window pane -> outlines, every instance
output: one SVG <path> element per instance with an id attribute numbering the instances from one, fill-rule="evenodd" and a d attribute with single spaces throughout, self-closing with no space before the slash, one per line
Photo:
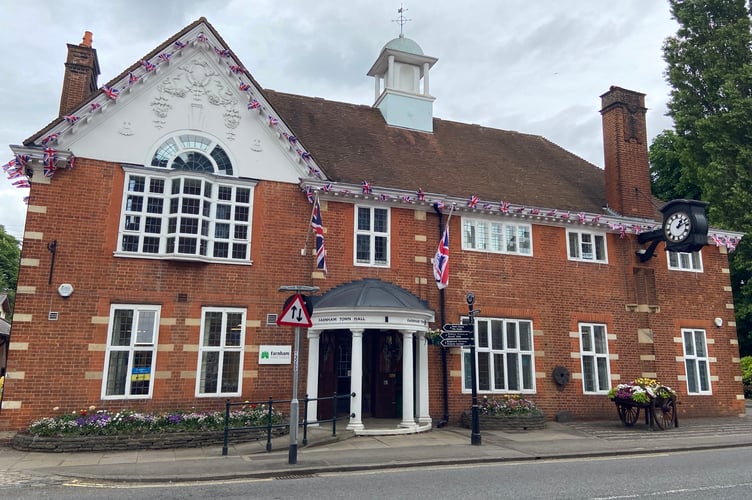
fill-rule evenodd
<path id="1" fill-rule="evenodd" d="M 532 356 L 526 354 L 521 356 L 523 384 L 522 389 L 525 390 L 533 390 L 533 369 Z"/>
<path id="2" fill-rule="evenodd" d="M 204 333 L 203 346 L 220 346 L 222 335 L 222 313 L 218 311 L 205 311 L 204 328 Z"/>
<path id="3" fill-rule="evenodd" d="M 478 390 L 490 390 L 490 353 L 484 352 L 478 352 L 477 355 L 478 364 L 477 368 L 478 372 Z"/>
<path id="4" fill-rule="evenodd" d="M 109 354 L 109 359 L 106 385 L 105 392 L 106 396 L 121 396 L 125 395 L 129 353 L 128 351 L 111 351 Z"/>
<path id="5" fill-rule="evenodd" d="M 707 361 L 703 360 L 698 360 L 698 364 L 697 368 L 699 377 L 700 387 L 700 391 L 710 391 L 710 386 L 708 374 L 708 366 Z"/>
<path id="6" fill-rule="evenodd" d="M 214 257 L 227 257 L 229 253 L 229 243 L 225 242 L 214 242 Z"/>
<path id="7" fill-rule="evenodd" d="M 233 220 L 243 222 L 249 222 L 249 208 L 246 206 L 235 206 L 235 216 Z"/>
<path id="8" fill-rule="evenodd" d="M 362 207 L 358 207 L 358 222 L 357 229 L 365 231 L 370 230 L 371 226 L 370 219 L 371 221 L 370 213 L 370 209 Z"/>
<path id="9" fill-rule="evenodd" d="M 143 210 L 143 196 L 128 195 L 126 205 L 126 211 L 139 212 Z"/>
<path id="10" fill-rule="evenodd" d="M 242 314 L 238 313 L 228 313 L 227 325 L 227 329 L 225 341 L 225 346 L 240 346 L 241 333 L 243 328 L 242 319 Z"/>
<path id="11" fill-rule="evenodd" d="M 221 392 L 237 392 L 239 387 L 240 352 L 236 351 L 234 352 L 225 352 L 224 357 L 222 371 L 222 385 Z"/>
<path id="12" fill-rule="evenodd" d="M 500 224 L 492 223 L 490 226 L 490 250 L 495 252 L 499 252 L 503 251 L 503 226 Z"/>
<path id="13" fill-rule="evenodd" d="M 131 332 L 132 334 L 133 319 L 134 311 L 129 309 L 124 309 L 122 310 L 115 310 L 113 320 L 113 329 L 111 341 L 111 345 L 116 346 L 130 346 Z"/>
<path id="14" fill-rule="evenodd" d="M 517 252 L 517 246 L 516 227 L 512 225 L 508 225 L 506 228 L 506 252 Z"/>
<path id="15" fill-rule="evenodd" d="M 135 192 L 145 192 L 145 177 L 131 175 L 129 178 L 128 191 Z"/>
<path id="16" fill-rule="evenodd" d="M 518 234 L 519 238 L 518 245 L 518 251 L 523 254 L 531 254 L 531 244 L 530 231 L 527 226 L 518 226 Z"/>
<path id="17" fill-rule="evenodd" d="M 161 231 L 161 219 L 154 217 L 147 217 L 146 219 L 144 231 L 147 233 L 155 234 L 159 234 Z"/>
<path id="18" fill-rule="evenodd" d="M 247 259 L 247 251 L 248 245 L 243 243 L 233 243 L 232 248 L 232 257 L 235 259 Z"/>
<path id="19" fill-rule="evenodd" d="M 201 201 L 196 198 L 183 198 L 181 206 L 181 213 L 185 214 L 198 215 L 199 213 Z"/>
<path id="20" fill-rule="evenodd" d="M 383 264 L 387 264 L 387 238 L 382 236 L 374 236 L 374 258 L 376 263 Z"/>
<path id="21" fill-rule="evenodd" d="M 250 203 L 250 189 L 246 188 L 237 188 L 236 193 L 236 202 L 241 203 L 247 204 Z"/>
<path id="22" fill-rule="evenodd" d="M 122 251 L 137 252 L 139 249 L 139 243 L 140 239 L 139 236 L 129 235 L 124 235 L 122 238 Z"/>
<path id="23" fill-rule="evenodd" d="M 178 244 L 178 253 L 196 254 L 197 246 L 197 240 L 194 238 L 188 238 L 180 237 Z"/>
<path id="24" fill-rule="evenodd" d="M 134 361 L 131 376 L 130 387 L 130 395 L 148 395 L 151 382 L 151 370 L 153 351 L 134 351 Z"/>
<path id="25" fill-rule="evenodd" d="M 504 388 L 505 379 L 504 354 L 493 354 L 494 366 L 494 385 L 493 390 L 503 390 Z"/>
<path id="26" fill-rule="evenodd" d="M 499 350 L 503 350 L 503 322 L 499 320 L 492 320 L 491 323 L 492 333 L 492 349 Z"/>
<path id="27" fill-rule="evenodd" d="M 508 353 L 507 358 L 508 390 L 512 391 L 516 391 L 520 390 L 519 381 L 519 374 L 518 357 L 516 353 Z"/>
<path id="28" fill-rule="evenodd" d="M 685 353 L 690 356 L 694 356 L 694 350 L 692 332 L 690 331 L 684 331 L 684 341 Z"/>
<path id="29" fill-rule="evenodd" d="M 517 324 L 513 322 L 508 322 L 506 325 L 507 331 L 507 335 L 506 337 L 507 341 L 506 345 L 507 349 L 515 349 L 518 347 L 516 331 L 517 329 Z"/>
<path id="30" fill-rule="evenodd" d="M 217 204 L 216 209 L 216 218 L 222 220 L 230 220 L 231 216 L 231 206 L 224 204 Z"/>
<path id="31" fill-rule="evenodd" d="M 597 364 L 598 386 L 598 390 L 609 390 L 608 367 L 608 361 L 606 357 L 597 357 Z"/>
<path id="32" fill-rule="evenodd" d="M 200 372 L 200 393 L 217 393 L 217 388 L 219 365 L 219 357 L 220 353 L 217 351 L 212 351 L 210 352 L 204 352 L 202 356 L 202 360 Z"/>
<path id="33" fill-rule="evenodd" d="M 581 346 L 582 352 L 588 353 L 592 353 L 593 351 L 592 339 L 591 330 L 589 326 L 583 325 L 581 328 Z"/>
<path id="34" fill-rule="evenodd" d="M 383 233 L 388 232 L 388 211 L 384 209 L 374 209 L 374 231 Z"/>
<path id="35" fill-rule="evenodd" d="M 131 231 L 138 231 L 140 227 L 140 217 L 138 216 L 126 215 L 125 220 L 124 229 Z"/>
<path id="36" fill-rule="evenodd" d="M 573 259 L 579 258 L 579 238 L 577 233 L 571 232 L 568 234 L 569 240 L 569 252 L 570 258 L 575 258 Z"/>
<path id="37" fill-rule="evenodd" d="M 695 353 L 697 357 L 706 357 L 707 355 L 705 343 L 705 336 L 703 331 L 694 331 L 695 335 Z"/>
<path id="38" fill-rule="evenodd" d="M 216 223 L 215 226 L 215 238 L 225 239 L 229 239 L 230 235 L 230 225 L 225 223 Z"/>
<path id="39" fill-rule="evenodd" d="M 603 261 L 607 260 L 605 252 L 605 238 L 599 235 L 595 237 L 595 244 L 596 260 Z"/>
<path id="40" fill-rule="evenodd" d="M 483 223 L 478 222 L 475 224 L 476 232 L 475 248 L 479 250 L 483 250 L 487 249 L 487 242 L 488 238 L 487 231 L 487 226 Z"/>
<path id="41" fill-rule="evenodd" d="M 138 326 L 135 341 L 136 344 L 153 344 L 154 338 L 154 329 L 155 325 L 156 311 L 150 310 L 152 311 L 140 311 L 138 319 Z"/>
<path id="42" fill-rule="evenodd" d="M 463 238 L 464 236 L 465 245 L 469 248 L 476 248 L 475 235 L 475 228 L 472 222 L 466 221 L 464 225 Z"/>
<path id="43" fill-rule="evenodd" d="M 604 326 L 597 325 L 594 327 L 595 347 L 595 352 L 601 354 L 607 354 L 607 340 Z"/>
<path id="44" fill-rule="evenodd" d="M 687 359 L 685 362 L 687 375 L 688 389 L 688 393 L 699 393 L 698 382 L 698 378 L 696 362 L 694 359 Z"/>
<path id="45" fill-rule="evenodd" d="M 160 198 L 149 197 L 147 201 L 147 212 L 153 214 L 161 214 L 163 209 L 164 199 Z"/>
<path id="46" fill-rule="evenodd" d="M 678 267 L 678 260 L 677 253 L 673 252 L 668 252 L 669 262 L 670 267 L 674 268 Z"/>
<path id="47" fill-rule="evenodd" d="M 232 199 L 232 188 L 228 186 L 219 186 L 218 191 L 218 199 L 220 200 L 227 201 L 231 201 Z"/>
<path id="48" fill-rule="evenodd" d="M 367 235 L 357 235 L 356 240 L 356 258 L 357 262 L 362 263 L 370 263 L 370 237 Z"/>
<path id="49" fill-rule="evenodd" d="M 476 321 L 477 327 L 477 338 L 476 343 L 477 347 L 482 348 L 487 348 L 489 345 L 489 325 L 487 320 L 483 320 L 481 321 Z"/>
<path id="50" fill-rule="evenodd" d="M 523 321 L 519 323 L 519 327 L 520 349 L 528 351 L 532 350 L 532 336 L 531 323 L 527 321 Z"/>
<path id="51" fill-rule="evenodd" d="M 584 390 L 587 392 L 593 392 L 595 389 L 595 384 L 594 380 L 595 376 L 594 360 L 594 356 L 583 356 L 582 360 L 583 370 L 583 374 Z"/>
<path id="52" fill-rule="evenodd" d="M 187 194 L 200 195 L 201 193 L 202 181 L 199 179 L 185 178 L 183 184 L 183 188 L 182 193 Z"/>
<path id="53" fill-rule="evenodd" d="M 249 237 L 248 236 L 247 226 L 243 225 L 235 225 L 234 230 L 234 238 L 236 239 L 240 239 L 245 240 Z"/>
<path id="54" fill-rule="evenodd" d="M 469 390 L 472 388 L 472 380 L 473 374 L 471 370 L 471 362 L 472 364 L 471 352 L 468 350 L 463 350 L 463 366 L 464 370 L 463 377 L 463 385 L 464 389 Z"/>

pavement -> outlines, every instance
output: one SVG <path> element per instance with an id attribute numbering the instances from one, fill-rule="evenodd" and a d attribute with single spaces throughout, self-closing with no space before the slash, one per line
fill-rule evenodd
<path id="1" fill-rule="evenodd" d="M 149 483 L 301 477 L 325 473 L 378 469 L 593 457 L 602 457 L 752 446 L 752 406 L 748 406 L 747 414 L 738 417 L 681 419 L 678 428 L 651 431 L 641 418 L 633 427 L 624 427 L 617 418 L 607 421 L 548 422 L 545 429 L 513 432 L 480 430 L 480 445 L 471 444 L 470 429 L 448 426 L 418 434 L 383 436 L 356 436 L 339 424 L 336 436 L 332 436 L 331 427 L 309 427 L 306 446 L 302 446 L 302 431 L 298 436 L 297 452 L 291 460 L 289 435 L 272 440 L 272 451 L 266 452 L 266 442 L 231 443 L 227 456 L 222 456 L 222 446 L 200 448 L 106 452 L 57 453 L 24 452 L 0 446 L 0 490 L 5 485 L 64 483 L 99 484 L 122 482 L 138 482 Z"/>

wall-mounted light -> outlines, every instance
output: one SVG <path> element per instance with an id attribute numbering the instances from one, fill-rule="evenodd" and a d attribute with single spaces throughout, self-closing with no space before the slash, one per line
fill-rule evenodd
<path id="1" fill-rule="evenodd" d="M 714 323 L 716 327 L 720 328 L 723 324 L 723 319 L 719 317 L 717 317 L 714 319 Z"/>

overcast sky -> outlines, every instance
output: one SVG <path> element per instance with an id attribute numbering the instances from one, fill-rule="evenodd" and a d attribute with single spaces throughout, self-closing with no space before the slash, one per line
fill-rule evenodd
<path id="1" fill-rule="evenodd" d="M 405 36 L 416 41 L 427 55 L 439 58 L 429 77 L 435 117 L 540 135 L 602 168 L 603 164 L 600 97 L 613 84 L 647 94 L 649 138 L 673 126 L 665 115 L 669 89 L 664 77 L 662 42 L 678 30 L 671 17 L 667 0 L 626 0 L 618 2 L 598 0 L 478 0 L 467 2 L 444 0 L 405 0 Z M 100 65 L 100 87 L 191 22 L 204 15 L 263 88 L 359 104 L 374 104 L 374 83 L 366 74 L 386 42 L 399 35 L 398 3 L 379 0 L 212 0 L 140 0 L 99 2 L 76 0 L 0 1 L 0 27 L 6 35 L 0 66 L 0 166 L 13 158 L 8 145 L 20 143 L 56 118 L 68 43 L 80 44 L 84 31 L 92 31 Z M 16 189 L 0 171 L 0 222 L 11 235 L 22 237 L 27 189 Z"/>

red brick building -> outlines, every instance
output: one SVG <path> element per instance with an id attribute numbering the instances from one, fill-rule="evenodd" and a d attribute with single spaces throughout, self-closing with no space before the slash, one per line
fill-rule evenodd
<path id="1" fill-rule="evenodd" d="M 516 393 L 533 400 L 552 418 L 564 411 L 582 419 L 616 417 L 605 392 L 613 385 L 639 377 L 653 377 L 678 390 L 680 416 L 740 414 L 744 404 L 726 251 L 742 235 L 710 228 L 706 245 L 696 252 L 666 252 L 661 242 L 650 259 L 639 236 L 662 227 L 661 203 L 650 194 L 644 95 L 613 86 L 602 97 L 605 171 L 540 137 L 434 118 L 428 75 L 436 60 L 404 36 L 386 44 L 368 73 L 376 81 L 374 106 L 349 104 L 264 90 L 209 23 L 201 17 L 100 88 L 98 60 L 89 35 L 69 49 L 59 117 L 13 150 L 31 185 L 0 430 L 23 428 L 31 419 L 90 406 L 151 410 L 223 406 L 224 401 L 291 397 L 293 328 L 276 326 L 288 285 L 317 286 L 311 328 L 304 329 L 300 360 L 300 394 L 356 393 L 342 408 L 354 430 L 367 433 L 374 419 L 399 419 L 395 432 L 416 432 L 445 421 L 455 424 L 470 405 L 470 349 L 434 346 L 429 337 L 444 323 L 460 323 L 468 312 L 466 292 L 475 293 L 477 382 L 480 395 Z M 449 285 L 438 289 L 432 264 L 445 226 L 449 232 Z M 314 200 L 319 200 L 327 270 L 318 267 L 311 221 Z M 332 410 L 325 402 L 308 405 L 312 414 Z"/>

